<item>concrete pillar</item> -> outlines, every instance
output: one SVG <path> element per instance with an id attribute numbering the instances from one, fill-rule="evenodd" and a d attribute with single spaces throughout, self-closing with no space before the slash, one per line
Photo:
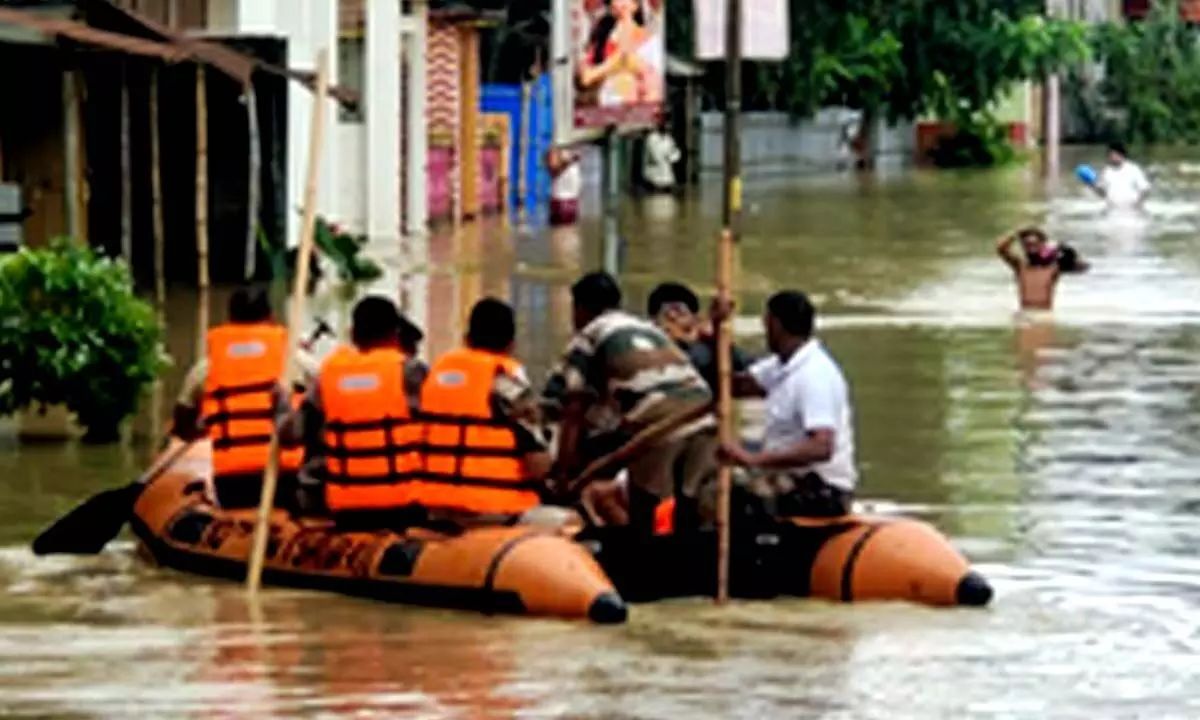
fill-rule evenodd
<path id="1" fill-rule="evenodd" d="M 402 113 L 400 93 L 401 84 L 400 15 L 399 0 L 366 2 L 365 96 L 366 108 L 366 230 L 370 243 L 386 245 L 377 249 L 381 254 L 390 255 L 398 253 L 401 230 L 401 168 Z"/>
<path id="2" fill-rule="evenodd" d="M 404 44 L 407 54 L 408 86 L 405 131 L 408 135 L 408 151 L 406 173 L 407 199 L 406 217 L 408 222 L 407 235 L 414 237 L 422 237 L 427 233 L 428 219 L 427 164 L 428 148 L 428 138 L 426 114 L 428 7 L 426 0 L 412 0 L 407 33 Z"/>
<path id="3" fill-rule="evenodd" d="M 338 76 L 338 7 L 337 0 L 306 0 L 302 3 L 277 3 L 267 0 L 265 4 L 275 6 L 275 21 L 271 34 L 281 34 L 288 38 L 288 67 L 299 70 L 315 71 L 314 65 L 318 51 L 324 49 L 328 50 L 331 83 L 336 84 Z M 297 246 L 307 169 L 313 95 L 310 90 L 296 83 L 288 83 L 288 140 L 287 185 L 288 204 L 284 219 L 289 247 Z M 326 121 L 317 192 L 317 213 L 329 216 L 336 210 L 336 196 L 338 188 L 338 157 L 336 137 L 338 110 L 335 102 L 326 98 Z M 239 18 L 249 23 L 261 22 L 265 13 L 260 12 L 258 5 L 265 0 L 244 0 L 239 6 Z M 251 32 L 246 28 L 238 28 L 243 32 Z"/>
<path id="4" fill-rule="evenodd" d="M 243 34 L 251 34 L 276 35 L 280 29 L 278 0 L 237 0 L 235 21 L 238 31 Z M 235 4 L 232 0 L 210 0 L 209 8 L 210 26 L 219 19 L 223 22 L 227 21 L 230 13 L 223 6 Z M 300 8 L 298 3 L 294 10 L 289 4 L 289 12 L 293 13 Z"/>

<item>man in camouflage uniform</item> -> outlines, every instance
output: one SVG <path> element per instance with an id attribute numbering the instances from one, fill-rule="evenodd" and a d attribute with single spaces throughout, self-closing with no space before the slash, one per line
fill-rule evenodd
<path id="1" fill-rule="evenodd" d="M 615 436 L 616 440 L 600 441 L 611 449 L 663 419 L 686 412 L 687 408 L 711 404 L 712 394 L 706 382 L 679 347 L 655 324 L 619 309 L 623 297 L 613 277 L 597 272 L 586 275 L 572 287 L 573 321 L 576 331 L 547 387 L 547 395 L 563 397 L 563 412 L 557 460 L 553 477 L 560 481 L 569 480 L 584 464 L 579 442 L 585 432 Z M 630 525 L 638 532 L 649 533 L 653 531 L 654 513 L 660 501 L 676 496 L 675 528 L 685 529 L 714 521 L 716 513 L 715 485 L 718 442 L 715 417 L 710 412 L 664 436 L 628 464 Z"/>

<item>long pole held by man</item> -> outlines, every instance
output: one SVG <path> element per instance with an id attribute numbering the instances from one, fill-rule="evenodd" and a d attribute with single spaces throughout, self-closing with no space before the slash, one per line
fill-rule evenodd
<path id="1" fill-rule="evenodd" d="M 329 81 L 328 51 L 322 48 L 317 57 L 316 78 L 310 134 L 309 158 L 304 198 L 303 215 L 293 291 L 288 316 L 288 349 L 282 377 L 284 386 L 290 388 L 295 371 L 295 358 L 303 321 L 305 294 L 314 239 L 317 181 L 324 129 L 325 109 Z M 256 594 L 260 586 L 269 530 L 270 515 L 273 507 L 278 477 L 279 436 L 277 427 L 272 433 L 267 467 L 264 473 L 260 503 L 256 520 L 246 582 L 250 595 Z"/>
<path id="2" fill-rule="evenodd" d="M 728 0 L 726 38 L 726 99 L 724 129 L 724 195 L 723 230 L 720 239 L 717 257 L 717 289 L 719 298 L 727 308 L 731 304 L 735 248 L 740 235 L 741 213 L 741 136 L 740 129 L 742 0 Z M 726 316 L 721 318 L 718 329 L 718 399 L 717 410 L 721 443 L 726 444 L 733 442 L 732 383 L 731 348 L 732 342 L 730 319 Z M 731 467 L 723 464 L 719 471 L 717 584 L 716 603 L 721 604 L 728 600 L 729 571 Z"/>

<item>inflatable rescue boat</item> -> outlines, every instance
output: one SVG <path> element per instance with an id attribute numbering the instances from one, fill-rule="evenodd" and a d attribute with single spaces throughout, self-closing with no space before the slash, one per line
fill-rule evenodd
<path id="1" fill-rule="evenodd" d="M 338 532 L 329 521 L 318 518 L 297 518 L 278 508 L 272 512 L 263 576 L 263 583 L 331 591 L 395 602 L 497 613 L 586 618 L 599 623 L 621 623 L 627 619 L 627 607 L 588 549 L 554 529 L 533 527 L 477 528 L 452 537 L 419 528 L 406 531 Z M 244 579 L 252 541 L 256 509 L 224 510 L 207 501 L 204 490 L 211 471 L 209 442 L 198 442 L 145 489 L 135 505 L 131 525 L 146 551 L 161 566 L 214 577 Z"/>
<path id="2" fill-rule="evenodd" d="M 714 593 L 716 536 L 710 532 L 635 539 L 621 528 L 590 528 L 579 532 L 540 527 L 475 528 L 453 536 L 418 528 L 402 531 L 337 531 L 329 520 L 298 518 L 279 508 L 272 512 L 263 583 L 331 591 L 395 602 L 480 611 L 587 619 L 600 623 L 620 623 L 627 619 L 626 603 Z M 835 519 L 740 523 L 735 518 L 730 561 L 730 594 L 742 598 L 806 596 L 844 602 L 875 600 L 909 601 L 936 606 L 983 606 L 991 600 L 992 589 L 936 529 L 915 519 L 853 515 Z M 133 527 L 147 555 L 162 566 L 213 577 L 243 579 L 252 539 L 255 510 L 225 510 L 211 504 L 204 493 L 211 470 L 209 443 L 200 441 L 147 486 L 134 507 Z"/>

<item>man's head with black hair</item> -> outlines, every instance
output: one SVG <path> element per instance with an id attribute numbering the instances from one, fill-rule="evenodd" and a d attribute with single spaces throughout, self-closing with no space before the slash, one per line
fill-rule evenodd
<path id="1" fill-rule="evenodd" d="M 415 357 L 419 354 L 419 347 L 424 338 L 424 334 L 422 330 L 413 323 L 404 315 L 400 313 L 400 326 L 398 331 L 400 348 L 405 353 L 410 356 Z"/>
<path id="2" fill-rule="evenodd" d="M 1114 140 L 1108 144 L 1107 149 L 1109 166 L 1120 167 L 1128 158 L 1128 151 L 1126 145 L 1122 142 L 1118 140 Z"/>
<path id="3" fill-rule="evenodd" d="M 648 315 L 670 336 L 678 342 L 686 343 L 695 342 L 700 323 L 699 313 L 700 305 L 698 297 L 685 285 L 675 282 L 666 282 L 657 286 L 650 294 L 647 305 Z"/>
<path id="4" fill-rule="evenodd" d="M 268 292 L 264 287 L 257 285 L 247 285 L 236 289 L 230 298 L 228 306 L 228 321 L 237 324 L 248 324 L 265 322 L 272 319 L 272 310 Z"/>
<path id="5" fill-rule="evenodd" d="M 368 296 L 359 301 L 353 309 L 351 336 L 352 341 L 359 350 L 365 351 L 379 348 L 392 347 L 400 348 L 401 317 L 393 300 L 379 296 Z"/>
<path id="6" fill-rule="evenodd" d="M 768 300 L 764 321 L 769 349 L 782 357 L 789 355 L 812 337 L 815 320 L 815 309 L 806 295 L 802 292 L 789 290 L 776 293 Z"/>
<path id="7" fill-rule="evenodd" d="M 593 320 L 606 312 L 619 308 L 622 301 L 622 295 L 616 280 L 608 273 L 597 271 L 585 275 L 574 284 L 571 289 L 573 304 L 573 323 L 576 330 L 581 330 Z"/>
<path id="8" fill-rule="evenodd" d="M 480 300 L 475 305 L 470 314 L 468 331 L 466 339 L 467 344 L 470 348 L 501 354 L 511 353 L 515 340 L 515 316 L 511 307 L 506 303 L 491 297 Z"/>
<path id="9" fill-rule="evenodd" d="M 676 303 L 696 315 L 700 310 L 699 300 L 695 293 L 683 284 L 675 282 L 666 282 L 660 284 L 652 290 L 648 299 L 647 310 L 649 317 L 653 318 L 658 316 L 665 306 Z"/>

